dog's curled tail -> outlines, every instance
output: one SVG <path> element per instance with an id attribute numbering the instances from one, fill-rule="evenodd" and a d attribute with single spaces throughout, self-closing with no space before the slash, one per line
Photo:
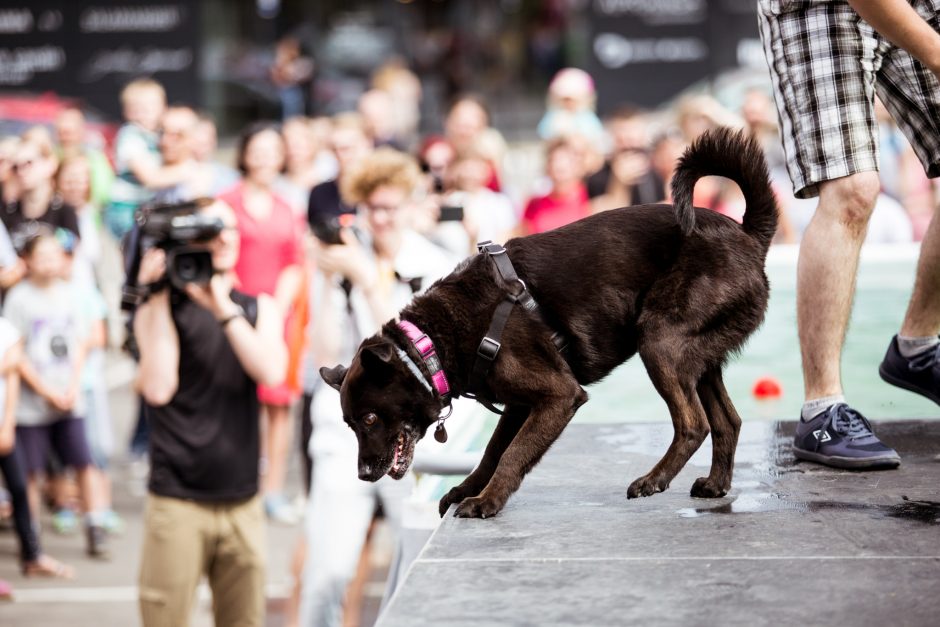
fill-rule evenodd
<path id="1" fill-rule="evenodd" d="M 674 206 L 680 227 L 687 236 L 695 227 L 695 213 L 692 202 L 693 190 L 698 179 L 704 176 L 715 175 L 732 179 L 741 189 L 746 201 L 746 209 L 743 219 L 742 229 L 767 247 L 776 232 L 778 215 L 777 204 L 770 184 L 768 171 L 763 152 L 756 140 L 742 132 L 724 126 L 706 132 L 689 147 L 679 161 L 671 186 Z"/>

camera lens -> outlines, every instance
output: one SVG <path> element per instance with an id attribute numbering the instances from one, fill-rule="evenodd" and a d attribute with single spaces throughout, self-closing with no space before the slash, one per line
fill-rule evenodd
<path id="1" fill-rule="evenodd" d="M 177 274 L 180 280 L 187 283 L 195 281 L 199 275 L 200 265 L 197 260 L 190 256 L 180 256 L 178 259 L 176 269 Z"/>
<path id="2" fill-rule="evenodd" d="M 171 252 L 172 260 L 169 264 L 168 276 L 172 285 L 178 289 L 185 289 L 186 284 L 208 284 L 213 274 L 211 255 L 206 249 L 196 247 L 179 249 Z"/>

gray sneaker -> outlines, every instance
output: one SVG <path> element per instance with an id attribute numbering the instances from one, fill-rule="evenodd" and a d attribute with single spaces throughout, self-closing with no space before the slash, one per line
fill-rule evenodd
<path id="1" fill-rule="evenodd" d="M 794 455 L 799 459 L 811 461 L 838 468 L 858 469 L 879 468 L 893 468 L 900 465 L 900 457 L 897 452 L 883 444 L 874 434 L 871 425 L 865 417 L 844 403 L 838 403 L 808 421 L 800 420 L 797 426 L 793 449 Z"/>
<path id="2" fill-rule="evenodd" d="M 87 554 L 91 557 L 99 559 L 110 559 L 110 553 L 108 543 L 108 533 L 104 527 L 95 525 L 88 525 L 86 528 L 86 538 L 87 542 L 86 549 Z"/>

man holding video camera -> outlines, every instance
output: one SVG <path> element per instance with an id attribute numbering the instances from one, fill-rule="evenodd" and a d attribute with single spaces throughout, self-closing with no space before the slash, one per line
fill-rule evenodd
<path id="1" fill-rule="evenodd" d="M 198 257 L 169 265 L 167 259 L 180 259 L 178 242 L 158 241 L 135 252 L 139 257 L 136 292 L 146 295 L 135 311 L 133 326 L 140 352 L 138 386 L 151 427 L 149 493 L 145 513 L 145 535 L 140 577 L 140 607 L 144 626 L 187 624 L 197 585 L 205 573 L 212 589 L 215 625 L 261 625 L 264 620 L 264 552 L 263 513 L 258 492 L 259 434 L 257 384 L 277 384 L 285 377 L 286 357 L 280 315 L 273 301 L 265 296 L 249 297 L 233 289 L 233 269 L 238 256 L 239 238 L 232 209 L 217 201 L 198 210 L 197 217 L 218 221 L 203 249 L 211 255 L 211 280 L 199 271 Z M 192 252 L 192 242 L 181 242 Z"/>

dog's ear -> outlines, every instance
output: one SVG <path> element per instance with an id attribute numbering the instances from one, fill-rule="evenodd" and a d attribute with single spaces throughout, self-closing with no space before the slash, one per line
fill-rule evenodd
<path id="1" fill-rule="evenodd" d="M 348 371 L 347 368 L 341 365 L 338 365 L 332 368 L 321 367 L 319 371 L 321 377 L 326 383 L 338 391 L 339 391 Z"/>
<path id="2" fill-rule="evenodd" d="M 359 359 L 364 372 L 368 375 L 369 381 L 378 386 L 385 387 L 392 381 L 395 370 L 393 362 L 394 350 L 393 346 L 389 341 L 382 338 L 374 337 L 364 341 L 360 348 Z"/>
<path id="3" fill-rule="evenodd" d="M 360 358 L 364 369 L 372 371 L 389 369 L 394 353 L 392 345 L 386 341 L 376 339 L 368 343 L 364 343 L 361 348 Z"/>

